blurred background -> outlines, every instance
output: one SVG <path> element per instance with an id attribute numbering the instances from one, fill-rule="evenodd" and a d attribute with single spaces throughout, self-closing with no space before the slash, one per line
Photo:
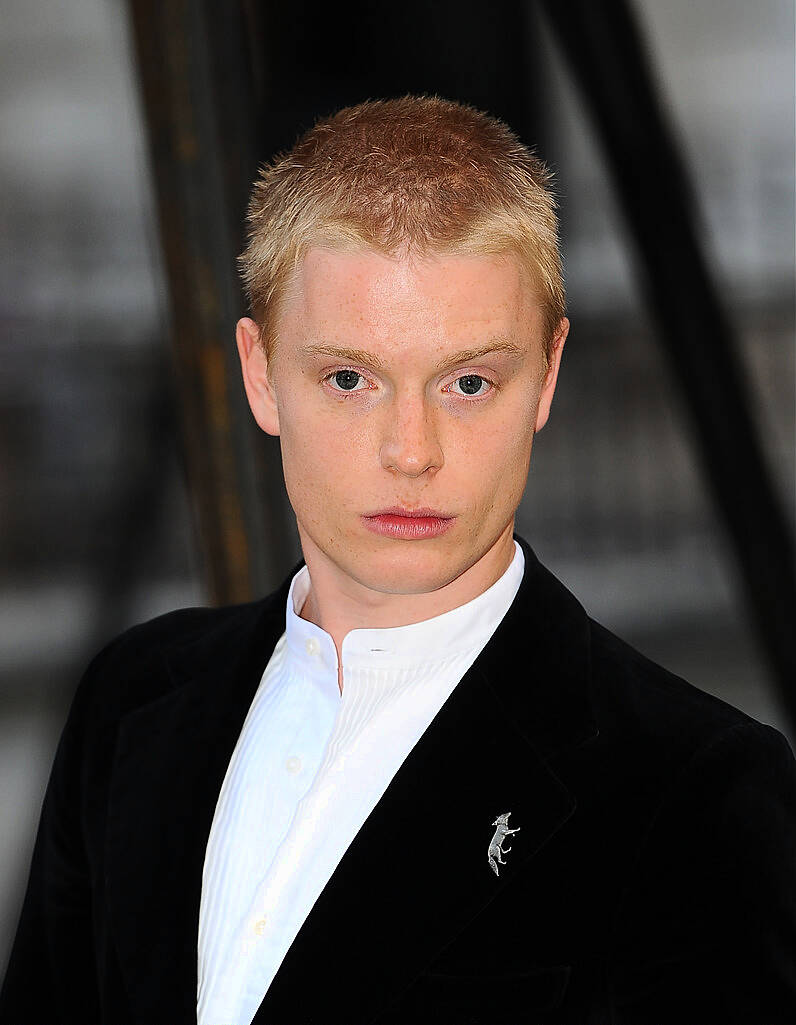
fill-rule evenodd
<path id="1" fill-rule="evenodd" d="M 128 626 L 174 607 L 258 597 L 275 587 L 301 554 L 281 486 L 278 441 L 255 431 L 234 366 L 234 321 L 245 312 L 234 276 L 247 187 L 258 162 L 287 146 L 318 117 L 346 103 L 408 92 L 436 92 L 503 116 L 557 171 L 571 327 L 550 422 L 537 440 L 517 528 L 594 617 L 671 670 L 793 736 L 792 550 L 787 540 L 794 527 L 794 10 L 789 0 L 684 0 L 584 3 L 402 4 L 386 13 L 379 5 L 282 3 L 115 0 L 4 0 L 0 55 L 0 837 L 0 972 L 16 926 L 43 792 L 65 713 L 84 666 L 103 643 Z"/>

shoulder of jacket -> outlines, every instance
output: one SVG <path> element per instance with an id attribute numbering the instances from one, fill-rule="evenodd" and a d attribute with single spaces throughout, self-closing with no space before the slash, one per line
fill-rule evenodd
<path id="1" fill-rule="evenodd" d="M 123 658 L 137 660 L 148 655 L 153 650 L 179 649 L 214 634 L 247 629 L 264 610 L 270 598 L 241 604 L 212 607 L 190 607 L 173 610 L 128 628 L 105 645 L 95 658 L 105 663 Z"/>
<path id="2" fill-rule="evenodd" d="M 590 619 L 592 698 L 603 738 L 632 748 L 639 761 L 681 764 L 726 736 L 777 732 L 728 702 L 704 690 L 655 662 L 597 622 Z"/>
<path id="3" fill-rule="evenodd" d="M 71 716 L 87 715 L 105 722 L 156 699 L 181 685 L 170 672 L 169 666 L 180 658 L 182 652 L 219 650 L 232 652 L 252 637 L 257 626 L 274 602 L 274 595 L 244 604 L 215 607 L 201 607 L 177 609 L 132 626 L 108 642 L 91 660 L 79 683 L 72 706 Z"/>

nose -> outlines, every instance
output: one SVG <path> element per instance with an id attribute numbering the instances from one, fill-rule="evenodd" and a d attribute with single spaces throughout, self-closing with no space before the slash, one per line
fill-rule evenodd
<path id="1" fill-rule="evenodd" d="M 404 395 L 399 397 L 387 412 L 380 455 L 382 466 L 408 477 L 418 477 L 429 471 L 434 472 L 442 467 L 444 459 L 433 412 L 421 398 L 412 399 Z"/>

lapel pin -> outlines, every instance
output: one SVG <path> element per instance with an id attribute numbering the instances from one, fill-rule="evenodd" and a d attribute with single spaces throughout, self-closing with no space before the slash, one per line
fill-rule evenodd
<path id="1" fill-rule="evenodd" d="M 492 824 L 496 828 L 488 849 L 488 860 L 491 867 L 497 876 L 499 876 L 498 863 L 505 864 L 503 855 L 511 851 L 512 847 L 504 848 L 501 846 L 505 838 L 511 834 L 518 832 L 521 827 L 512 829 L 508 827 L 508 820 L 511 812 L 500 814 Z"/>

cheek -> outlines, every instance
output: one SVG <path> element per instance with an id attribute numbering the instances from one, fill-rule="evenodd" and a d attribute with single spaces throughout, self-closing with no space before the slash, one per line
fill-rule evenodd
<path id="1" fill-rule="evenodd" d="M 282 461 L 287 491 L 296 512 L 314 510 L 314 518 L 321 519 L 328 518 L 346 496 L 352 497 L 363 488 L 368 468 L 374 463 L 371 449 L 372 441 L 349 424 L 339 431 L 327 415 L 319 414 L 308 406 L 304 405 L 280 411 Z"/>
<path id="2" fill-rule="evenodd" d="M 359 467 L 360 471 L 368 467 L 367 454 L 373 452 L 374 440 L 371 435 L 350 423 L 339 426 L 325 417 L 313 417 L 305 412 L 303 416 L 290 419 L 288 427 L 282 431 L 283 455 L 304 466 L 318 467 L 321 473 L 325 467 L 331 473 L 348 468 Z"/>
<path id="3" fill-rule="evenodd" d="M 488 422 L 475 421 L 465 430 L 453 431 L 449 437 L 449 451 L 455 454 L 457 463 L 464 465 L 468 464 L 490 477 L 499 477 L 515 468 L 519 473 L 527 462 L 533 439 L 533 419 L 525 406 L 509 410 Z"/>
<path id="4" fill-rule="evenodd" d="M 476 430 L 456 437 L 449 466 L 457 480 L 457 486 L 474 498 L 479 495 L 478 504 L 485 512 L 492 509 L 516 508 L 524 490 L 527 481 L 533 437 L 533 422 L 526 409 L 517 409 L 503 417 L 495 419 L 486 430 L 482 423 Z"/>

